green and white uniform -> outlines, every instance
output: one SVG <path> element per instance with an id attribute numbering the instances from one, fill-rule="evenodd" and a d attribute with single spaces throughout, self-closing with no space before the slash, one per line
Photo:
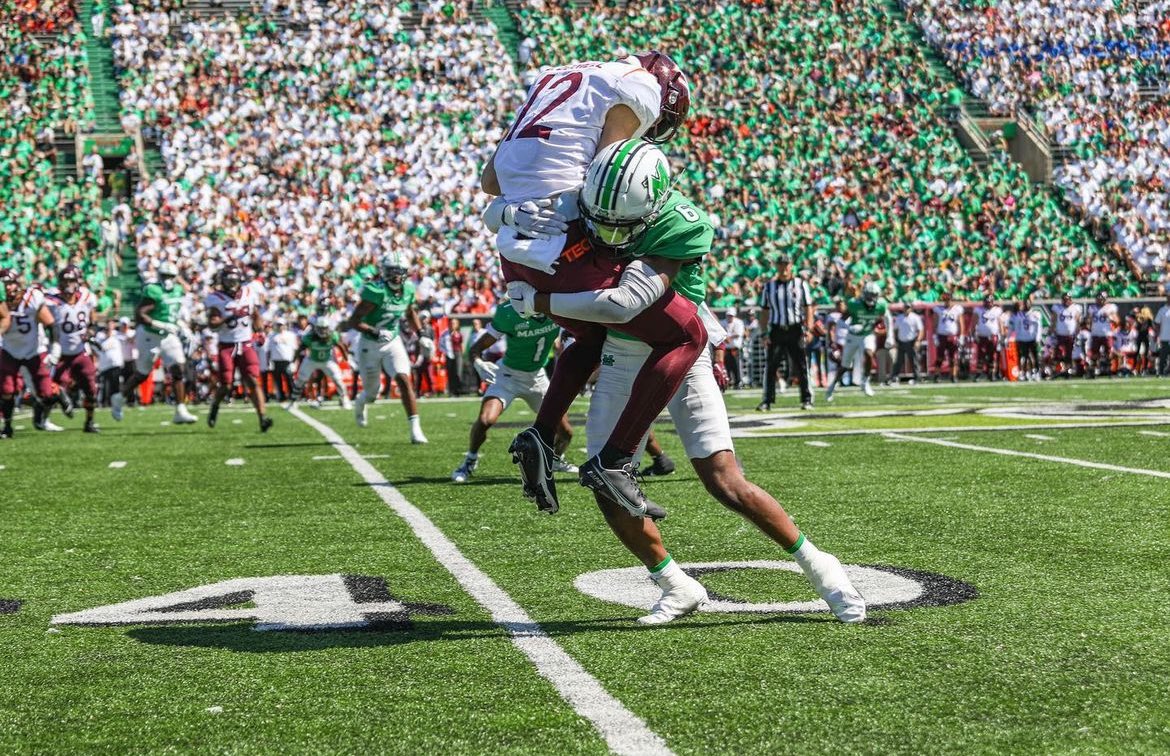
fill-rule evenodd
<path id="1" fill-rule="evenodd" d="M 412 284 L 405 282 L 399 292 L 392 291 L 388 285 L 378 278 L 365 284 L 360 293 L 361 301 L 373 304 L 373 308 L 361 321 L 375 328 L 380 336 L 371 336 L 363 331 L 360 338 L 358 362 L 363 384 L 363 393 L 367 402 L 375 401 L 381 388 L 381 376 L 384 371 L 392 376 L 401 375 L 409 377 L 411 373 L 411 362 L 399 331 L 399 323 L 415 300 L 415 290 Z"/>
<path id="2" fill-rule="evenodd" d="M 874 332 L 877 324 L 885 320 L 888 314 L 888 304 L 886 300 L 879 298 L 872 307 L 866 304 L 863 298 L 858 297 L 847 301 L 847 317 L 849 324 L 842 355 L 841 370 L 851 369 L 859 352 L 876 350 L 876 340 Z"/>
<path id="3" fill-rule="evenodd" d="M 302 336 L 301 344 L 307 350 L 296 375 L 296 385 L 292 396 L 299 396 L 304 385 L 317 370 L 324 372 L 336 385 L 339 392 L 344 393 L 344 386 L 343 377 L 339 366 L 335 358 L 335 350 L 340 341 L 340 335 L 333 331 L 324 339 L 320 338 L 310 329 Z"/>
<path id="4" fill-rule="evenodd" d="M 710 253 L 713 240 L 713 227 L 707 214 L 673 189 L 655 222 L 631 248 L 635 257 L 659 257 L 686 261 L 672 283 L 673 290 L 699 305 L 712 345 L 721 343 L 726 334 L 705 305 L 706 277 L 704 258 Z M 705 349 L 688 372 L 683 383 L 668 403 L 667 407 L 689 459 L 705 458 L 733 447 L 726 407 L 714 376 L 710 351 Z M 600 452 L 631 397 L 632 384 L 652 350 L 648 345 L 611 329 L 604 345 L 599 377 L 591 400 L 586 422 L 587 456 L 591 457 Z M 641 457 L 645 442 L 644 438 L 636 457 Z"/>
<path id="5" fill-rule="evenodd" d="M 176 365 L 184 365 L 186 361 L 182 342 L 177 334 L 171 334 L 161 329 L 139 324 L 136 330 L 136 346 L 138 354 L 136 362 L 136 371 L 141 375 L 148 374 L 151 370 L 155 360 L 161 356 L 164 368 L 168 369 Z M 181 286 L 175 285 L 168 291 L 159 283 L 152 283 L 145 287 L 142 294 L 142 302 L 153 302 L 153 308 L 149 314 L 151 321 L 176 325 L 180 323 L 183 300 L 185 293 Z"/>
<path id="6" fill-rule="evenodd" d="M 496 398 L 502 402 L 505 409 L 516 399 L 522 399 L 536 413 L 550 385 L 544 368 L 552 357 L 556 340 L 562 329 L 548 317 L 523 318 L 515 312 L 510 303 L 506 302 L 498 306 L 491 322 L 486 331 L 497 339 L 506 338 L 506 352 L 494 381 L 485 393 L 484 398 Z"/>

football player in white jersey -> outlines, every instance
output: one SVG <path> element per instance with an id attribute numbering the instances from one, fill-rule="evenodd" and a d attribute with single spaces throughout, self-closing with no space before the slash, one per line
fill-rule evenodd
<path id="1" fill-rule="evenodd" d="M 618 329 L 653 347 L 638 378 L 637 402 L 630 402 L 596 461 L 604 476 L 626 491 L 636 486 L 631 463 L 638 443 L 684 378 L 686 372 L 706 346 L 706 331 L 693 303 L 673 291 L 656 287 L 657 273 L 643 260 L 629 262 L 614 253 L 592 249 L 577 209 L 578 190 L 594 157 L 620 142 L 625 149 L 610 152 L 610 165 L 633 165 L 656 159 L 645 149 L 672 138 L 685 121 L 691 95 L 684 74 L 668 56 L 654 50 L 609 62 L 583 62 L 546 70 L 535 83 L 480 179 L 484 191 L 499 197 L 484 215 L 488 228 L 498 229 L 497 242 L 505 281 L 526 283 L 543 292 L 566 293 L 608 289 L 622 284 L 623 296 L 654 296 L 654 305 Z M 556 427 L 599 363 L 606 328 L 564 316 L 555 319 L 575 339 L 561 354 L 534 425 L 517 436 L 510 449 L 520 468 L 525 493 L 542 511 L 555 512 L 558 508 L 552 472 Z M 617 176 L 596 199 L 605 214 L 613 211 L 623 181 Z M 653 188 L 664 196 L 670 184 L 664 159 L 659 172 L 651 174 Z M 614 233 L 629 235 L 633 228 L 619 228 Z"/>
<path id="2" fill-rule="evenodd" d="M 46 301 L 54 319 L 55 342 L 50 351 L 49 363 L 54 365 L 53 378 L 63 390 L 68 390 L 70 386 L 77 385 L 82 393 L 86 416 L 84 433 L 99 433 L 94 421 L 97 392 L 97 372 L 93 361 L 87 350 L 88 331 L 96 305 L 96 297 L 83 283 L 82 271 L 71 264 L 60 271 L 57 278 L 57 291 L 49 295 Z"/>
<path id="3" fill-rule="evenodd" d="M 11 438 L 13 434 L 11 423 L 21 370 L 27 371 L 35 398 L 39 400 L 34 412 L 34 426 L 39 430 L 62 430 L 47 420 L 47 413 L 54 403 L 70 407 L 64 392 L 54 388 L 49 369 L 47 350 L 43 340 L 44 328 L 49 328 L 50 341 L 54 335 L 51 329 L 54 324 L 53 316 L 47 304 L 44 292 L 37 286 L 23 286 L 14 271 L 4 270 L 0 275 L 10 316 L 0 349 L 0 415 L 3 421 L 0 438 Z"/>
<path id="4" fill-rule="evenodd" d="M 1087 357 L 1087 377 L 1093 378 L 1099 375 L 1112 376 L 1113 339 L 1114 333 L 1120 322 L 1117 305 L 1108 301 L 1107 294 L 1103 291 L 1096 294 L 1096 304 L 1091 313 L 1091 335 Z"/>
<path id="5" fill-rule="evenodd" d="M 946 291 L 942 294 L 942 304 L 933 308 L 936 319 L 934 342 L 936 351 L 933 382 L 939 382 L 944 362 L 949 362 L 952 383 L 957 382 L 960 362 L 959 358 L 961 342 L 964 335 L 963 318 L 963 306 L 953 302 L 952 292 Z"/>
<path id="6" fill-rule="evenodd" d="M 1033 307 L 1032 296 L 1029 294 L 1017 303 L 1015 313 L 1011 316 L 1010 329 L 1016 341 L 1019 361 L 1020 380 L 1040 380 L 1040 346 L 1042 342 L 1043 318 L 1041 312 Z"/>
<path id="7" fill-rule="evenodd" d="M 1002 349 L 1004 332 L 1003 309 L 995 304 L 991 293 L 983 297 L 982 305 L 975 308 L 974 314 L 976 321 L 975 331 L 977 352 L 974 380 L 978 382 L 981 374 L 985 374 L 992 382 L 999 379 L 999 354 Z"/>
<path id="8" fill-rule="evenodd" d="M 232 388 L 235 371 L 239 371 L 241 382 L 249 395 L 258 417 L 261 433 L 268 432 L 274 421 L 266 415 L 265 396 L 259 385 L 260 365 L 258 355 L 253 344 L 253 328 L 262 329 L 258 298 L 253 287 L 244 285 L 243 273 L 237 266 L 230 264 L 222 269 L 217 278 L 218 288 L 210 293 L 205 302 L 208 315 L 208 326 L 217 332 L 217 384 L 209 410 L 207 420 L 209 427 L 215 428 L 220 405 Z"/>
<path id="9" fill-rule="evenodd" d="M 1062 374 L 1067 377 L 1072 375 L 1076 359 L 1073 354 L 1075 344 L 1084 314 L 1082 306 L 1074 302 L 1070 293 L 1066 292 L 1062 295 L 1061 302 L 1051 307 L 1055 318 L 1054 334 L 1056 343 L 1053 351 L 1050 369 L 1052 376 Z"/>

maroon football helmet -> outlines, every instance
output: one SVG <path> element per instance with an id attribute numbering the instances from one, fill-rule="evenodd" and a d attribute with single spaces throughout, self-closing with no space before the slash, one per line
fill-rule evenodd
<path id="1" fill-rule="evenodd" d="M 222 290 L 226 293 L 234 297 L 241 287 L 244 279 L 242 271 L 235 264 L 229 264 L 220 271 L 219 278 L 219 283 Z"/>
<path id="2" fill-rule="evenodd" d="M 634 54 L 643 68 L 655 76 L 659 83 L 661 93 L 660 116 L 642 137 L 648 141 L 657 144 L 665 143 L 673 137 L 685 122 L 690 107 L 690 94 L 685 75 L 672 59 L 660 51 L 652 50 Z"/>
<path id="3" fill-rule="evenodd" d="M 79 288 L 83 279 L 83 275 L 80 269 L 74 265 L 67 265 L 58 272 L 57 281 L 57 287 L 59 291 L 67 297 L 71 297 Z"/>
<path id="4" fill-rule="evenodd" d="M 5 296 L 11 307 L 16 295 L 20 292 L 21 284 L 19 276 L 12 270 L 3 268 L 0 272 L 0 286 L 3 286 Z"/>

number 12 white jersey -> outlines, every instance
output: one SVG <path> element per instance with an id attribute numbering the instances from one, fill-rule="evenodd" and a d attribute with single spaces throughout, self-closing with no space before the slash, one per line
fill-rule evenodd
<path id="1" fill-rule="evenodd" d="M 543 70 L 518 111 L 495 154 L 494 167 L 504 197 L 513 202 L 554 196 L 581 186 L 588 165 L 595 155 L 608 112 L 614 106 L 627 105 L 639 119 L 640 127 L 633 137 L 640 137 L 660 116 L 661 91 L 657 79 L 631 57 L 623 61 L 578 63 Z"/>

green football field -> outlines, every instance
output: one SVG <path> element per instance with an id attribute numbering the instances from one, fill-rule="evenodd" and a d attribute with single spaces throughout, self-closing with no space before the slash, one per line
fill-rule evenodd
<path id="1" fill-rule="evenodd" d="M 675 559 L 694 566 L 719 608 L 652 629 L 636 625 L 650 585 L 571 476 L 560 479 L 561 513 L 544 516 L 520 496 L 506 443 L 532 416 L 515 405 L 494 432 L 468 485 L 450 484 L 478 405 L 475 400 L 422 402 L 428 447 L 411 447 L 400 404 L 377 403 L 364 430 L 338 410 L 273 411 L 277 426 L 264 436 L 240 404 L 224 410 L 218 428 L 170 426 L 167 408 L 132 410 L 120 425 L 101 412 L 102 436 L 82 435 L 78 419 L 62 434 L 34 433 L 28 415 L 18 416 L 16 439 L 0 444 L 0 752 L 431 753 L 1022 753 L 1167 752 L 1170 742 L 1170 382 L 1137 380 L 887 388 L 870 400 L 851 388 L 813 412 L 754 413 L 756 395 L 729 396 L 738 453 L 749 477 L 778 496 L 807 535 L 847 564 L 871 605 L 868 623 L 849 627 L 833 620 L 781 550 L 708 497 L 689 468 L 646 483 L 648 495 L 670 510 L 662 531 Z M 571 460 L 582 462 L 584 399 L 575 408 Z M 668 451 L 682 463 L 679 442 L 665 422 L 658 426 Z"/>

